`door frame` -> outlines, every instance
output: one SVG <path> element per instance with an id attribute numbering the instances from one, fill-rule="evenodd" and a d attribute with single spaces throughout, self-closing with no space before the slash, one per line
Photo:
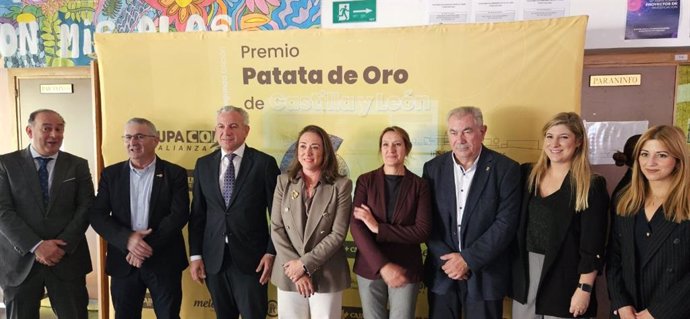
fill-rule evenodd
<path id="1" fill-rule="evenodd" d="M 8 124 L 12 126 L 11 130 L 13 133 L 10 137 L 15 150 L 21 149 L 20 141 L 23 130 L 23 125 L 24 119 L 19 118 L 20 114 L 19 109 L 19 81 L 25 79 L 72 79 L 76 78 L 81 79 L 92 77 L 89 67 L 62 67 L 60 68 L 17 68 L 7 69 L 8 86 L 7 91 L 10 92 L 11 100 L 8 109 L 10 117 L 15 120 Z"/>

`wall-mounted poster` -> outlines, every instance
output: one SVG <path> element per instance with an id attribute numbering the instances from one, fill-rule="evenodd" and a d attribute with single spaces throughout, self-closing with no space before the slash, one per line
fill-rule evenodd
<path id="1" fill-rule="evenodd" d="M 626 40 L 633 39 L 674 38 L 677 38 L 680 12 L 680 0 L 628 0 L 628 6 L 625 37 Z"/>

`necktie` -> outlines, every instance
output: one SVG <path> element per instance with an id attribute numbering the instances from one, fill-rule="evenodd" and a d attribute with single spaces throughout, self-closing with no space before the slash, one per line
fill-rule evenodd
<path id="1" fill-rule="evenodd" d="M 233 191 L 235 180 L 235 169 L 234 165 L 233 160 L 237 154 L 232 153 L 225 156 L 229 161 L 229 163 L 224 175 L 223 181 L 224 181 L 222 189 L 222 194 L 225 200 L 226 208 L 229 204 L 230 200 Z"/>
<path id="2" fill-rule="evenodd" d="M 39 161 L 39 165 L 40 165 L 38 170 L 39 182 L 42 192 L 44 205 L 47 206 L 49 202 L 49 174 L 47 168 L 48 163 L 54 158 L 35 157 Z"/>

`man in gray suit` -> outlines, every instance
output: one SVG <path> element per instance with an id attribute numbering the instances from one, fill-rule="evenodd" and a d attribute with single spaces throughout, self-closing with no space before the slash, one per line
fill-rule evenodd
<path id="1" fill-rule="evenodd" d="M 52 110 L 42 109 L 30 114 L 26 130 L 32 144 L 25 149 L 6 154 L 0 156 L 0 257 L 0 286 L 4 291 L 4 301 L 7 307 L 7 318 L 12 319 L 39 319 L 40 301 L 46 288 L 54 311 L 59 319 L 76 319 L 87 318 L 88 297 L 85 277 L 92 269 L 85 233 L 88 226 L 87 211 L 94 197 L 93 186 L 87 160 L 59 150 L 62 144 L 65 122 L 61 115 Z"/>

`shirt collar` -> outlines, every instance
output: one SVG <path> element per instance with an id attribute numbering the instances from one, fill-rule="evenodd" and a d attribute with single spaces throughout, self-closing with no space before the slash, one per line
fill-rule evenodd
<path id="1" fill-rule="evenodd" d="M 157 157 L 154 157 L 153 161 L 147 165 L 142 169 L 138 169 L 133 166 L 132 165 L 131 161 L 128 161 L 128 164 L 130 168 L 130 170 L 140 173 L 143 173 L 151 170 L 156 167 L 155 166 L 157 159 Z"/>
<path id="2" fill-rule="evenodd" d="M 451 150 L 451 156 L 454 164 L 464 171 L 464 172 L 469 171 L 475 170 L 477 166 L 483 150 L 483 146 L 484 145 L 480 146 L 480 150 L 479 153 L 473 162 L 469 169 L 465 170 L 463 166 L 459 163 L 455 157 L 453 152 Z"/>
<path id="3" fill-rule="evenodd" d="M 47 158 L 51 158 L 54 160 L 56 160 L 58 156 L 59 152 L 49 156 L 44 156 L 38 153 L 33 146 L 34 145 L 30 145 L 29 149 L 31 154 L 32 158 L 40 157 Z"/>
<path id="4" fill-rule="evenodd" d="M 243 158 L 243 155 L 246 149 L 246 143 L 243 143 L 242 145 L 238 147 L 235 151 L 231 152 L 232 153 L 241 158 Z M 221 160 L 230 152 L 227 152 L 221 148 Z"/>

